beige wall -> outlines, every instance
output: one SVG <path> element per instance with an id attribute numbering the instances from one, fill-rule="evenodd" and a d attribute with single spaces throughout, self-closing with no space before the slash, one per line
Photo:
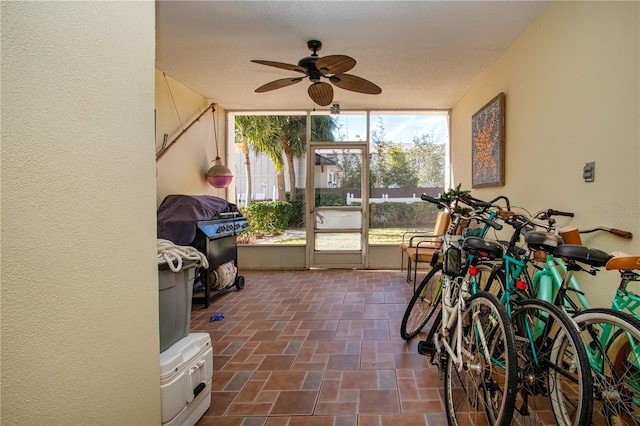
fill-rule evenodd
<path id="1" fill-rule="evenodd" d="M 153 85 L 155 24 L 153 2 L 1 2 L 2 51 L 2 193 L 2 287 L 1 292 L 2 424 L 11 425 L 160 425 L 158 302 L 155 215 L 155 165 L 152 144 L 154 129 L 154 89 Z"/>
<path id="2" fill-rule="evenodd" d="M 630 241 L 603 234 L 584 238 L 584 243 L 610 251 L 618 249 L 633 253 L 640 253 L 640 179 L 639 6 L 639 2 L 553 2 L 455 106 L 452 113 L 452 182 L 471 188 L 471 116 L 501 91 L 506 94 L 506 183 L 504 187 L 473 190 L 477 196 L 485 200 L 502 193 L 509 196 L 513 204 L 535 211 L 550 208 L 576 212 L 574 220 L 560 220 L 561 224 L 574 224 L 584 229 L 597 226 L 615 227 L 631 231 L 636 236 Z M 611 299 L 617 278 L 615 272 L 602 272 L 598 279 L 607 284 L 603 286 L 592 285 L 588 288 L 591 300 L 606 304 Z M 595 183 L 585 183 L 581 175 L 585 162 L 596 161 Z"/>
<path id="3" fill-rule="evenodd" d="M 157 181 L 157 205 L 168 195 L 175 194 L 202 195 L 213 195 L 227 199 L 226 189 L 216 189 L 207 183 L 206 174 L 216 156 L 213 120 L 210 106 L 212 101 L 200 95 L 157 69 L 155 75 L 156 136 L 156 152 L 162 148 L 164 133 L 168 134 L 168 143 L 173 142 L 176 138 L 189 124 L 194 123 L 157 161 L 156 173 Z M 216 125 L 220 156 L 226 164 L 225 155 L 225 110 L 216 105 Z M 204 110 L 208 110 L 198 121 L 194 121 Z"/>

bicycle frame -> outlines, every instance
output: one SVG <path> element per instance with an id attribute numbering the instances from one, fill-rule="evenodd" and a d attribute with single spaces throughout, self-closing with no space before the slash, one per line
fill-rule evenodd
<path id="1" fill-rule="evenodd" d="M 480 291 L 475 279 L 469 280 L 465 279 L 467 274 L 468 267 L 473 263 L 473 256 L 468 254 L 460 266 L 461 270 L 461 276 L 453 276 L 446 273 L 443 267 L 441 279 L 431 301 L 433 305 L 441 294 L 441 318 L 437 329 L 435 324 L 430 332 L 427 340 L 433 340 L 438 353 L 442 353 L 443 346 L 460 372 L 463 367 L 462 352 L 462 322 L 458 320 L 465 308 L 465 298 Z M 443 258 L 446 263 L 447 250 L 452 246 L 452 239 L 463 217 L 451 211 L 453 219 L 443 239 L 443 244 L 439 251 Z M 491 362 L 488 345 L 481 324 L 475 324 L 479 329 L 478 335 L 482 337 L 480 341 L 486 361 Z M 490 227 L 489 223 L 485 222 L 483 226 L 478 228 L 477 236 L 484 237 Z M 450 343 L 451 332 L 454 327 L 457 338 L 455 348 L 451 347 Z M 491 211 L 487 220 L 491 221 L 496 218 L 497 212 Z M 432 266 L 439 260 L 434 256 Z M 475 219 L 471 216 L 470 220 Z"/>
<path id="2" fill-rule="evenodd" d="M 442 322 L 445 326 L 442 329 L 442 334 L 445 338 L 441 340 L 439 335 L 435 340 L 436 345 L 443 345 L 445 349 L 455 364 L 459 372 L 462 368 L 462 338 L 462 325 L 458 318 L 461 312 L 464 308 L 464 301 L 462 297 L 462 291 L 458 291 L 457 299 L 454 303 L 454 295 L 457 285 L 450 277 L 446 277 L 443 287 L 442 312 Z M 450 331 L 454 325 L 457 337 L 455 350 L 449 345 Z"/>
<path id="3" fill-rule="evenodd" d="M 535 273 L 532 279 L 532 283 L 535 294 L 540 298 L 555 304 L 559 290 L 564 287 L 566 291 L 573 291 L 576 295 L 577 303 L 571 299 L 564 297 L 562 301 L 562 307 L 572 313 L 576 313 L 581 310 L 591 309 L 592 307 L 581 288 L 572 270 L 568 270 L 567 266 L 560 258 L 555 258 L 552 254 L 548 254 L 543 268 Z M 612 301 L 611 308 L 612 310 L 629 313 L 640 320 L 640 296 L 625 289 L 630 281 L 623 276 L 622 281 Z"/>
<path id="4" fill-rule="evenodd" d="M 450 229 L 447 233 L 447 236 L 449 236 L 449 240 L 445 239 L 443 246 L 439 252 L 443 256 L 447 249 L 450 245 L 451 231 L 457 229 L 459 223 L 459 219 L 455 219 L 450 225 Z M 486 223 L 478 230 L 478 237 L 483 238 L 486 234 L 490 226 Z M 437 299 L 441 291 L 442 281 L 438 285 L 438 287 L 434 293 L 431 301 L 432 305 Z M 468 255 L 467 260 L 464 261 L 461 266 L 463 270 L 470 264 L 473 258 L 472 255 Z M 492 211 L 489 215 L 488 220 L 493 221 L 497 217 L 496 213 Z M 434 263 L 438 261 L 437 258 L 434 262 L 431 266 L 434 266 Z M 478 290 L 474 290 L 473 294 Z M 425 296 L 422 293 L 421 296 Z"/>
<path id="5" fill-rule="evenodd" d="M 517 278 L 521 276 L 526 270 L 529 262 L 529 258 L 517 259 L 505 253 L 502 258 L 504 263 L 505 277 L 505 288 L 500 301 L 506 308 L 508 316 L 512 317 L 512 306 L 510 302 L 512 296 L 517 289 L 516 284 Z M 527 337 L 529 341 L 534 361 L 538 364 L 538 358 L 534 343 L 535 339 L 543 333 L 546 325 L 541 321 L 537 321 L 532 330 L 527 323 L 526 328 Z M 524 275 L 526 282 L 528 288 L 531 284 L 529 281 L 529 275 L 525 273 Z"/>
<path id="6" fill-rule="evenodd" d="M 579 305 L 572 303 L 566 299 L 563 301 L 563 307 L 568 310 L 573 314 L 579 310 L 590 309 L 592 308 L 574 275 L 573 271 L 568 271 L 566 265 L 561 259 L 555 258 L 552 254 L 548 254 L 543 267 L 535 273 L 532 279 L 533 290 L 537 297 L 552 303 L 556 303 L 556 298 L 561 287 L 564 286 L 567 290 L 571 290 L 575 292 Z"/>
<path id="7" fill-rule="evenodd" d="M 532 279 L 534 293 L 540 298 L 560 306 L 572 316 L 583 310 L 592 308 L 574 275 L 574 271 L 568 269 L 567 265 L 560 259 L 548 254 L 543 268 L 535 273 Z M 595 330 L 587 330 L 598 347 L 587 347 L 587 354 L 592 370 L 602 373 L 604 355 L 610 341 L 616 337 L 613 327 L 609 324 L 602 324 L 598 334 Z M 640 297 L 626 290 L 627 281 L 623 280 L 614 297 L 611 306 L 612 310 L 630 313 L 640 320 L 640 313 L 636 310 L 640 304 Z M 625 332 L 626 338 L 636 361 L 636 368 L 640 369 L 640 345 L 633 345 L 633 337 Z M 573 291 L 576 295 L 577 302 L 568 297 L 562 297 L 562 301 L 556 299 L 562 287 L 567 291 Z M 634 384 L 634 388 L 640 389 L 640 384 Z M 640 405 L 640 401 L 633 402 Z"/>
<path id="8" fill-rule="evenodd" d="M 612 301 L 612 309 L 628 312 L 635 316 L 636 318 L 640 319 L 640 296 L 634 293 L 627 290 L 626 287 L 629 281 L 625 280 L 624 276 L 623 276 L 621 284 L 617 290 L 613 300 Z"/>
<path id="9" fill-rule="evenodd" d="M 473 255 L 467 255 L 466 259 L 461 265 L 462 275 L 455 277 L 443 273 L 438 291 L 443 292 L 441 302 L 442 306 L 441 331 L 445 338 L 441 340 L 441 334 L 436 330 L 434 341 L 439 353 L 442 345 L 452 359 L 459 372 L 463 369 L 462 352 L 462 322 L 457 320 L 465 307 L 465 297 L 480 291 L 474 278 L 470 281 L 465 279 L 467 270 L 473 261 Z M 482 326 L 476 323 L 475 327 L 480 327 L 478 336 L 482 336 L 481 342 L 487 363 L 491 361 L 489 351 Z M 447 250 L 451 245 L 451 239 L 453 232 L 448 232 L 443 245 L 443 255 Z M 451 331 L 454 326 L 457 338 L 455 350 L 449 344 Z M 488 232 L 489 225 L 485 223 L 478 233 L 483 236 Z M 460 217 L 451 223 L 450 231 L 457 229 Z M 489 220 L 495 219 L 495 212 L 491 212 Z M 437 291 L 433 298 L 437 300 Z"/>
<path id="10" fill-rule="evenodd" d="M 500 301 L 507 307 L 508 314 L 511 315 L 511 307 L 509 301 L 515 288 L 515 280 L 525 271 L 528 264 L 528 259 L 517 259 L 508 254 L 504 253 L 503 258 L 505 269 L 505 281 L 506 287 Z"/>

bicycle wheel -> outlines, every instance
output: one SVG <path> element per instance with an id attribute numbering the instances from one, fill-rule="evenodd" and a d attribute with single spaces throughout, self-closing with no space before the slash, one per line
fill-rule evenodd
<path id="1" fill-rule="evenodd" d="M 440 300 L 441 296 L 440 289 L 441 291 L 442 264 L 436 264 L 429 272 L 422 281 L 414 293 L 405 311 L 401 324 L 400 335 L 405 340 L 409 340 L 418 334 L 432 317 L 436 311 L 440 311 L 441 305 Z"/>
<path id="2" fill-rule="evenodd" d="M 478 292 L 466 300 L 466 307 L 460 319 L 462 328 L 462 347 L 460 363 L 457 365 L 452 357 L 446 355 L 444 363 L 445 408 L 450 425 L 488 424 L 501 426 L 510 424 L 513 415 L 517 386 L 516 356 L 513 331 L 504 307 L 493 295 L 483 292 Z M 457 333 L 452 331 L 451 347 L 456 348 Z"/>
<path id="3" fill-rule="evenodd" d="M 504 274 L 498 277 L 499 271 L 494 272 L 495 264 L 485 263 L 480 263 L 476 265 L 477 270 L 476 281 L 479 291 L 485 291 L 494 295 L 500 299 L 503 291 Z"/>
<path id="4" fill-rule="evenodd" d="M 501 299 L 505 291 L 506 286 L 506 282 L 504 264 L 499 267 L 493 267 L 489 277 L 484 281 L 484 285 L 481 289 L 495 295 L 500 299 Z M 526 297 L 536 298 L 530 293 L 531 289 L 531 280 L 527 272 L 525 271 L 520 274 L 519 280 L 525 282 L 527 289 L 525 290 L 517 290 L 522 295 L 527 295 Z M 513 277 L 509 278 L 513 280 Z"/>
<path id="5" fill-rule="evenodd" d="M 574 318 L 581 331 L 581 336 L 586 346 L 592 370 L 594 386 L 594 407 L 593 424 L 624 425 L 640 425 L 640 321 L 629 314 L 609 309 L 591 309 L 583 311 Z"/>
<path id="6" fill-rule="evenodd" d="M 593 383 L 585 347 L 575 325 L 563 311 L 547 302 L 536 299 L 528 299 L 512 303 L 512 318 L 518 355 L 519 392 L 515 416 L 521 425 L 537 425 L 543 423 L 551 409 L 557 425 L 586 425 L 591 423 L 593 400 L 592 387 Z"/>

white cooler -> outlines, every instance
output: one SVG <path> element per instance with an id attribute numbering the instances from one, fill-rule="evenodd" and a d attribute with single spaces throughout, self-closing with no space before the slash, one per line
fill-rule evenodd
<path id="1" fill-rule="evenodd" d="M 213 352 L 209 333 L 191 333 L 176 342 L 160 354 L 161 402 L 161 418 L 163 426 L 194 425 L 209 408 L 211 401 L 211 389 L 213 370 Z"/>

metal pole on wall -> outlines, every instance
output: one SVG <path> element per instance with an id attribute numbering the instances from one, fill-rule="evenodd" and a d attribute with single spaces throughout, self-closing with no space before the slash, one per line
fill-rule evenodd
<path id="1" fill-rule="evenodd" d="M 172 141 L 161 149 L 161 150 L 156 153 L 156 161 L 161 158 L 168 149 L 189 130 L 189 128 L 193 126 L 198 120 L 212 108 L 214 107 L 215 103 L 213 103 L 205 109 L 185 128 L 175 137 L 173 141 Z"/>

